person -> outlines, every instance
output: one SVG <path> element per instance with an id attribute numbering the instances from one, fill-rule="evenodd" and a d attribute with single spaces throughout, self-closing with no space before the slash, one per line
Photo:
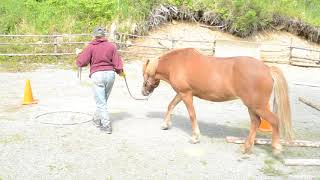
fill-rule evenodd
<path id="1" fill-rule="evenodd" d="M 107 104 L 108 98 L 111 92 L 115 79 L 115 73 L 121 76 L 125 76 L 123 69 L 123 62 L 117 51 L 117 48 L 111 43 L 107 41 L 106 36 L 105 38 L 106 33 L 104 28 L 99 27 L 94 29 L 93 34 L 94 38 L 81 53 L 78 48 L 76 51 L 77 56 L 76 65 L 81 68 L 90 64 L 90 77 L 93 83 L 93 92 L 96 104 L 96 111 L 93 120 L 96 126 L 106 133 L 111 134 L 112 132 L 112 126 L 110 118 L 107 109 Z"/>

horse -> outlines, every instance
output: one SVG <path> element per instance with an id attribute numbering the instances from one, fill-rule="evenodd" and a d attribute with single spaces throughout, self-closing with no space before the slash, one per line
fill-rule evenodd
<path id="1" fill-rule="evenodd" d="M 165 53 L 156 59 L 146 61 L 143 65 L 143 75 L 142 96 L 149 96 L 159 84 L 161 80 L 170 84 L 176 94 L 168 106 L 161 128 L 165 130 L 169 129 L 172 125 L 171 118 L 171 114 L 174 108 L 179 102 L 183 101 L 188 111 L 189 117 L 191 121 L 192 129 L 191 143 L 196 143 L 200 142 L 200 132 L 193 103 L 193 96 L 209 101 L 218 102 L 240 99 L 247 108 L 251 119 L 250 131 L 242 148 L 243 153 L 249 153 L 253 145 L 257 130 L 260 125 L 262 119 L 268 120 L 272 127 L 272 141 L 271 145 L 274 152 L 281 152 L 282 148 L 280 141 L 280 129 L 287 141 L 291 141 L 293 137 L 293 129 L 292 129 L 290 104 L 288 94 L 288 86 L 285 78 L 282 72 L 279 68 L 273 66 L 269 67 L 261 61 L 252 57 L 241 56 L 235 57 L 219 57 L 209 56 L 202 54 L 194 48 L 183 48 L 169 51 Z M 273 112 L 269 109 L 269 101 L 273 92 L 274 93 Z"/>

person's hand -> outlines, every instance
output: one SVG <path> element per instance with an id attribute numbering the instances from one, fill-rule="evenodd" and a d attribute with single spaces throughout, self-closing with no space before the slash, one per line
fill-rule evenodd
<path id="1" fill-rule="evenodd" d="M 78 56 L 82 51 L 81 49 L 77 48 L 75 50 L 76 55 Z"/>
<path id="2" fill-rule="evenodd" d="M 126 77 L 126 75 L 124 71 L 122 71 L 119 75 L 122 77 Z"/>

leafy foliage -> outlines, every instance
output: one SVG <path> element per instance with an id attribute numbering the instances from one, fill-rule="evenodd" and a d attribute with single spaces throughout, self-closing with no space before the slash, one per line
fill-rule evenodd
<path id="1" fill-rule="evenodd" d="M 312 25 L 320 26 L 320 0 L 93 0 L 0 0 L 0 33 L 10 34 L 21 33 L 75 33 L 90 32 L 93 27 L 100 25 L 107 26 L 113 22 L 117 22 L 121 26 L 123 31 L 129 31 L 132 25 L 146 20 L 150 14 L 151 10 L 160 4 L 168 4 L 186 8 L 196 11 L 212 11 L 216 13 L 225 21 L 229 24 L 229 31 L 240 36 L 245 36 L 249 35 L 253 32 L 266 28 L 272 20 L 273 15 L 278 14 L 302 20 Z"/>

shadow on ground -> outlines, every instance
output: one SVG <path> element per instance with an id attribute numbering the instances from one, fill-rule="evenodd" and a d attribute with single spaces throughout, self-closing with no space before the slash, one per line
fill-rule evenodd
<path id="1" fill-rule="evenodd" d="M 198 119 L 198 123 L 201 133 L 202 136 L 207 136 L 211 138 L 224 138 L 227 136 L 238 136 L 245 137 L 249 134 L 247 129 L 239 128 L 223 125 L 217 124 L 213 122 L 211 123 L 204 122 Z M 188 117 L 187 116 L 175 115 L 171 115 L 173 126 L 181 129 L 186 132 L 186 133 L 191 134 L 191 124 Z M 165 114 L 165 112 L 149 112 L 148 114 L 147 112 L 147 117 L 152 118 L 163 118 Z"/>
<path id="2" fill-rule="evenodd" d="M 202 136 L 206 136 L 210 138 L 219 138 L 223 139 L 227 136 L 246 137 L 247 137 L 249 132 L 248 129 L 242 128 L 232 127 L 230 126 L 217 124 L 213 122 L 211 123 L 203 122 L 199 119 L 198 122 L 201 133 Z M 180 115 L 171 115 L 173 126 L 174 127 L 181 129 L 186 132 L 186 133 L 191 135 L 191 124 L 189 120 L 189 117 Z M 252 150 L 257 152 L 255 153 L 264 153 L 268 154 L 273 157 L 271 145 L 255 145 Z M 163 119 L 165 112 L 149 112 L 146 117 L 153 118 L 158 118 Z M 267 135 L 263 134 L 257 134 L 257 138 L 271 138 L 271 134 Z"/>
<path id="3" fill-rule="evenodd" d="M 126 119 L 131 117 L 133 116 L 129 113 L 125 112 L 120 112 L 118 113 L 109 113 L 110 119 L 116 121 Z"/>

